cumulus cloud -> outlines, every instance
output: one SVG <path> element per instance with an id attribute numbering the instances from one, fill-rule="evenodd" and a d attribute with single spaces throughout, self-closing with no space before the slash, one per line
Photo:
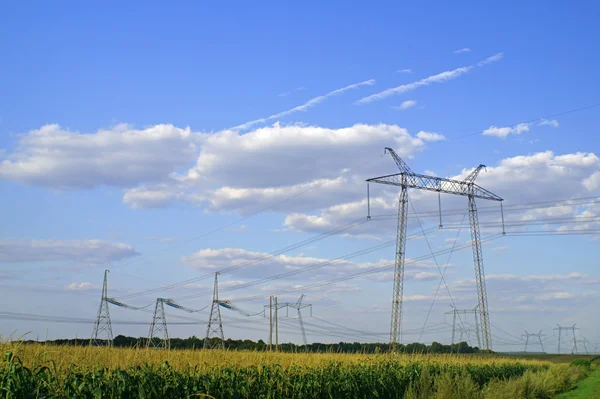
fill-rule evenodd
<path id="1" fill-rule="evenodd" d="M 364 277 L 365 279 L 389 281 L 391 276 L 387 273 L 375 271 L 387 267 L 393 269 L 394 261 L 387 259 L 381 259 L 375 262 L 357 262 L 347 259 L 330 259 L 305 256 L 301 254 L 295 255 L 280 254 L 276 255 L 260 252 L 249 251 L 239 248 L 230 248 L 212 249 L 208 248 L 181 258 L 182 262 L 192 269 L 206 273 L 210 273 L 232 267 L 236 270 L 226 271 L 227 275 L 244 278 L 259 278 L 270 277 L 287 273 L 295 273 L 284 278 L 288 280 L 325 280 L 342 277 L 370 270 L 374 271 L 373 273 Z M 438 275 L 429 269 L 435 269 L 435 265 L 423 261 L 414 262 L 407 258 L 406 279 L 426 281 L 434 279 Z"/>
<path id="2" fill-rule="evenodd" d="M 582 181 L 584 186 L 588 191 L 592 192 L 596 191 L 600 189 L 600 172 L 596 172 Z"/>
<path id="3" fill-rule="evenodd" d="M 139 255 L 131 245 L 120 243 L 115 243 L 99 240 L 75 240 L 71 241 L 47 240 L 5 239 L 0 239 L 0 262 L 5 263 L 44 262 L 68 261 L 80 264 L 102 265 L 134 257 Z"/>
<path id="4" fill-rule="evenodd" d="M 540 123 L 538 124 L 541 126 L 547 125 L 548 126 L 555 127 L 555 128 L 559 127 L 559 122 L 556 120 L 552 120 L 542 119 Z"/>
<path id="5" fill-rule="evenodd" d="M 476 183 L 506 199 L 505 205 L 544 201 L 549 198 L 562 199 L 585 197 L 599 189 L 596 185 L 600 175 L 600 160 L 594 153 L 578 153 L 558 155 L 549 151 L 529 155 L 512 157 L 501 160 L 497 166 L 487 166 L 487 171 L 480 174 Z M 330 206 L 317 212 L 306 213 L 294 212 L 287 216 L 284 223 L 288 229 L 312 232 L 322 232 L 346 224 L 366 214 L 367 202 L 364 198 Z M 351 231 L 355 234 L 381 234 L 393 232 L 395 228 L 393 215 L 397 212 L 397 203 L 398 189 L 379 186 L 371 188 L 371 215 L 389 215 L 389 218 L 375 217 L 372 222 L 359 226 Z M 507 220 L 534 220 L 538 218 L 571 217 L 581 214 L 587 216 L 600 215 L 600 211 L 591 210 L 583 214 L 590 205 L 581 206 L 566 202 L 563 206 L 537 209 L 525 209 L 514 212 L 505 207 Z M 419 211 L 437 209 L 437 195 L 412 189 L 408 195 Z M 442 200 L 444 209 L 459 209 L 466 205 L 462 199 L 451 196 L 444 196 Z M 499 215 L 483 213 L 479 216 L 482 222 L 489 221 L 497 223 Z M 451 178 L 462 181 L 473 169 L 466 169 Z M 392 160 L 387 173 L 394 173 Z M 459 224 L 461 216 L 454 216 L 454 221 Z M 452 218 L 445 218 L 444 223 L 451 222 Z"/>
<path id="6" fill-rule="evenodd" d="M 430 132 L 420 131 L 417 135 L 418 138 L 424 141 L 433 142 L 443 141 L 446 140 L 445 136 L 441 134 L 437 133 Z"/>
<path id="7" fill-rule="evenodd" d="M 510 127 L 497 127 L 493 125 L 489 128 L 483 131 L 483 135 L 493 136 L 505 139 L 509 135 L 519 135 L 525 132 L 529 132 L 531 127 L 532 127 L 533 123 L 523 123 Z M 550 126 L 555 128 L 559 127 L 558 121 L 554 120 L 550 120 L 542 119 L 538 124 L 538 126 Z"/>
<path id="8" fill-rule="evenodd" d="M 493 125 L 487 129 L 483 131 L 483 135 L 494 136 L 494 137 L 505 138 L 509 135 L 518 135 L 524 132 L 528 132 L 530 129 L 529 124 L 525 123 L 517 125 L 513 127 L 497 127 Z"/>
<path id="9" fill-rule="evenodd" d="M 370 125 L 358 124 L 349 127 L 336 129 L 297 125 L 283 126 L 276 124 L 243 134 L 231 130 L 204 136 L 197 163 L 183 175 L 173 178 L 171 184 L 141 186 L 127 191 L 124 198 L 125 203 L 135 208 L 165 206 L 175 201 L 185 201 L 202 206 L 208 203 L 209 211 L 234 211 L 247 214 L 277 203 L 291 196 L 302 194 L 302 201 L 290 201 L 276 205 L 276 211 L 303 210 L 319 208 L 337 203 L 341 194 L 354 198 L 364 195 L 364 179 L 371 173 L 376 174 L 385 170 L 378 161 L 384 147 L 393 146 L 402 157 L 410 157 L 425 147 L 425 141 L 440 140 L 440 135 L 422 133 L 420 137 L 414 137 L 407 130 L 395 125 Z"/>
<path id="10" fill-rule="evenodd" d="M 177 168 L 188 166 L 197 156 L 196 142 L 198 135 L 193 134 L 189 128 L 182 129 L 169 125 L 157 125 L 149 128 L 137 130 L 123 124 L 108 130 L 100 130 L 94 133 L 82 133 L 65 130 L 58 125 L 47 125 L 23 135 L 19 136 L 16 149 L 5 157 L 0 164 L 0 179 L 56 189 L 70 189 L 91 188 L 101 185 L 123 187 L 129 187 L 146 182 L 157 182 L 165 179 Z"/>
<path id="11" fill-rule="evenodd" d="M 439 73 L 420 80 L 385 90 L 375 94 L 362 98 L 355 103 L 360 104 L 368 103 L 386 98 L 393 95 L 402 94 L 417 89 L 417 88 L 430 85 L 434 83 L 443 83 L 456 78 L 468 72 L 475 67 L 471 65 Z M 478 63 L 477 66 L 482 66 L 501 60 L 503 57 L 503 53 L 499 53 Z"/>
<path id="12" fill-rule="evenodd" d="M 405 110 L 414 106 L 418 103 L 417 102 L 416 100 L 405 100 L 407 101 L 403 101 L 399 106 L 393 107 L 392 108 L 400 110 Z"/>

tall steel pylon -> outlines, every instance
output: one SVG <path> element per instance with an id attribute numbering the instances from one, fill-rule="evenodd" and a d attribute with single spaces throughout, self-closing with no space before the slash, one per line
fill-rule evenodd
<path id="1" fill-rule="evenodd" d="M 112 327 L 110 318 L 108 296 L 108 276 L 109 270 L 105 270 L 104 277 L 101 300 L 99 308 L 90 341 L 90 345 L 101 346 L 112 346 L 113 336 Z M 106 341 L 100 337 L 106 332 Z"/>
<path id="2" fill-rule="evenodd" d="M 473 249 L 482 333 L 483 349 L 491 350 L 491 331 L 490 327 L 482 252 L 480 240 L 479 225 L 475 200 L 477 198 L 502 202 L 502 198 L 475 184 L 474 182 L 479 173 L 485 166 L 480 164 L 465 180 L 461 181 L 414 173 L 402 159 L 390 148 L 386 148 L 400 170 L 400 173 L 372 178 L 367 180 L 367 192 L 369 198 L 369 182 L 377 183 L 401 187 L 399 206 L 393 294 L 390 336 L 390 345 L 393 351 L 401 340 L 403 285 L 406 239 L 408 188 L 414 188 L 456 195 L 467 196 L 469 200 L 469 215 Z M 368 219 L 370 219 L 370 200 L 368 200 Z"/>
<path id="3" fill-rule="evenodd" d="M 204 349 L 212 349 L 218 347 L 224 348 L 224 336 L 220 308 L 220 302 L 218 296 L 218 271 L 215 274 L 213 297 L 210 316 L 207 328 L 206 336 L 203 345 Z M 220 342 L 214 342 L 214 338 L 218 338 Z"/>
<path id="4" fill-rule="evenodd" d="M 147 348 L 164 349 L 168 350 L 170 347 L 170 341 L 167 327 L 167 323 L 164 308 L 164 303 L 169 300 L 162 298 L 157 298 L 155 308 L 153 319 L 149 332 L 147 343 Z"/>
<path id="5" fill-rule="evenodd" d="M 543 333 L 542 335 L 542 330 L 539 331 L 539 333 L 530 333 L 529 334 L 527 330 L 525 330 L 525 334 L 522 334 L 522 337 L 526 337 L 524 352 L 527 352 L 527 349 L 530 337 L 537 337 L 543 353 L 545 353 L 542 340 L 541 338 L 545 335 Z"/>

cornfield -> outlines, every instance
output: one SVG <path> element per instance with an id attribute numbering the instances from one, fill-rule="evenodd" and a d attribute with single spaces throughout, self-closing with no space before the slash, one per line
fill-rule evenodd
<path id="1" fill-rule="evenodd" d="M 550 382 L 541 388 L 553 393 L 570 388 L 581 375 L 578 368 L 538 361 L 527 361 L 484 356 L 418 355 L 307 354 L 189 350 L 171 351 L 140 349 L 52 346 L 37 344 L 4 343 L 0 345 L 4 358 L 0 365 L 0 393 L 5 398 L 277 398 L 428 398 L 440 392 L 441 397 L 452 398 L 445 390 L 465 385 L 456 397 L 495 397 L 488 387 L 494 386 L 495 391 L 505 389 L 516 381 L 543 376 Z"/>

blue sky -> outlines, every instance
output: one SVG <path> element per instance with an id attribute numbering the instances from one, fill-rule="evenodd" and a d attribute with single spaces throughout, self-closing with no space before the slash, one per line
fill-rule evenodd
<path id="1" fill-rule="evenodd" d="M 600 208 L 593 200 L 557 201 L 600 196 L 600 165 L 596 132 L 600 117 L 597 107 L 557 116 L 552 115 L 599 103 L 597 71 L 600 66 L 594 40 L 600 33 L 594 18 L 599 6 L 593 2 L 551 4 L 538 2 L 490 5 L 363 3 L 317 3 L 205 4 L 113 3 L 100 8 L 65 1 L 60 8 L 33 2 L 0 5 L 0 177 L 2 218 L 0 263 L 1 311 L 94 318 L 103 270 L 109 267 L 112 295 L 120 297 L 193 278 L 276 251 L 366 215 L 364 179 L 397 171 L 391 157 L 382 155 L 384 146 L 393 146 L 415 171 L 459 178 L 481 162 L 489 166 L 477 181 L 506 199 L 508 231 L 552 231 L 550 236 L 509 236 L 484 244 L 492 324 L 513 335 L 543 329 L 548 335 L 555 324 L 578 323 L 584 336 L 598 342 L 598 321 L 588 316 L 599 304 L 598 239 L 590 235 L 556 235 L 556 231 L 591 231 L 599 226 Z M 267 297 L 238 304 L 254 312 L 277 290 L 300 289 L 280 297 L 290 300 L 305 292 L 316 316 L 387 339 L 391 291 L 390 270 L 303 292 L 299 286 L 328 281 L 393 261 L 392 245 L 344 263 L 227 294 L 234 300 L 260 294 Z M 394 219 L 376 220 L 221 276 L 224 286 L 250 282 L 377 245 L 394 238 Z M 434 261 L 429 259 L 407 268 L 405 326 L 407 332 L 422 327 L 440 277 Z M 476 305 L 470 249 L 453 252 L 446 281 L 458 307 Z M 57 336 L 88 336 L 92 326 L 2 320 L 0 334 L 23 333 Z M 265 339 L 266 323 L 258 318 L 252 331 L 240 328 L 239 315 L 225 315 L 226 336 Z M 397 189 L 372 186 L 373 214 L 394 214 Z M 314 319 L 309 340 L 370 340 L 326 330 Z M 177 298 L 210 290 L 210 278 L 158 294 Z M 457 231 L 432 229 L 428 238 L 435 251 L 451 247 Z M 450 303 L 443 285 L 427 325 L 442 324 Z M 437 198 L 413 191 L 410 196 L 417 213 L 437 210 Z M 498 234 L 498 212 L 483 212 L 483 236 Z M 519 349 L 518 339 L 496 329 L 495 349 Z M 430 253 L 424 239 L 409 241 L 408 259 Z M 151 315 L 116 308 L 112 318 L 147 321 Z M 173 336 L 203 335 L 204 327 L 172 326 Z M 147 326 L 114 326 L 115 334 L 146 335 Z M 449 342 L 450 331 L 443 325 L 421 339 Z M 444 209 L 467 209 L 464 198 L 443 198 Z M 211 298 L 203 296 L 181 302 L 196 309 L 207 305 Z M 135 305 L 151 304 L 157 293 L 130 298 Z M 469 241 L 467 224 L 460 231 L 457 247 Z M 461 212 L 445 217 L 448 224 L 460 225 Z M 425 229 L 437 226 L 436 217 L 422 220 Z M 419 224 L 412 218 L 408 232 L 420 233 Z M 296 330 L 290 330 L 284 340 L 300 340 Z M 519 205 L 547 200 L 546 208 Z M 437 258 L 440 268 L 448 262 L 445 254 Z M 268 210 L 231 224 L 264 208 Z"/>

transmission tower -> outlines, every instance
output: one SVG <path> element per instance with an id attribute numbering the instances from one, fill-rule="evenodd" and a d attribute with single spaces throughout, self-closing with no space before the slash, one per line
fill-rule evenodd
<path id="1" fill-rule="evenodd" d="M 170 349 L 170 342 L 168 333 L 167 324 L 164 308 L 164 304 L 167 299 L 161 298 L 157 298 L 155 308 L 153 319 L 149 332 L 147 344 L 147 348 L 164 349 Z"/>
<path id="2" fill-rule="evenodd" d="M 478 299 L 484 349 L 491 350 L 491 330 L 489 318 L 483 261 L 477 210 L 475 198 L 498 201 L 502 204 L 502 198 L 475 184 L 474 182 L 479 173 L 485 166 L 480 164 L 465 180 L 461 181 L 414 173 L 402 159 L 390 148 L 386 148 L 400 170 L 400 173 L 372 178 L 367 180 L 367 192 L 369 198 L 369 182 L 377 183 L 401 187 L 399 202 L 395 264 L 390 335 L 390 344 L 393 351 L 400 340 L 402 317 L 403 286 L 408 206 L 408 188 L 413 188 L 468 197 L 468 205 L 475 271 L 477 284 Z M 368 219 L 370 219 L 370 202 L 368 198 Z"/>
<path id="3" fill-rule="evenodd" d="M 460 321 L 460 314 L 466 315 L 469 314 L 473 314 L 475 323 L 475 333 L 477 338 L 478 346 L 481 349 L 481 343 L 479 327 L 478 312 L 479 305 L 472 309 L 467 309 L 461 310 L 454 308 L 450 311 L 449 311 L 444 314 L 453 314 L 452 335 L 451 345 L 454 345 L 455 341 L 456 321 L 457 315 Z M 460 325 L 459 330 L 461 334 L 459 341 L 461 343 L 464 333 L 468 334 L 468 330 L 461 326 Z"/>
<path id="4" fill-rule="evenodd" d="M 542 334 L 542 330 L 539 331 L 539 333 L 528 333 L 526 329 L 524 334 L 522 334 L 522 337 L 526 337 L 524 352 L 528 352 L 527 351 L 528 344 L 530 337 L 537 337 L 542 350 L 545 354 L 545 352 L 542 341 L 542 337 L 546 335 Z"/>
<path id="5" fill-rule="evenodd" d="M 218 271 L 215 275 L 213 297 L 210 316 L 207 328 L 206 337 L 204 341 L 204 349 L 211 349 L 219 346 L 224 350 L 224 338 L 221 315 L 220 308 L 220 302 L 218 296 Z M 214 342 L 214 338 L 218 338 L 220 342 Z"/>
<path id="6" fill-rule="evenodd" d="M 312 318 L 312 304 L 307 304 L 302 302 L 306 295 L 302 294 L 298 301 L 294 302 L 277 302 L 277 297 L 272 297 L 269 305 L 265 305 L 265 310 L 268 306 L 270 310 L 271 319 L 273 314 L 272 308 L 275 310 L 275 319 L 274 324 L 277 325 L 277 310 L 285 308 L 286 310 L 286 317 L 289 317 L 289 308 L 297 310 L 300 329 L 302 334 L 303 340 L 305 347 L 308 345 L 306 335 L 303 319 L 302 318 L 301 309 L 310 308 L 310 315 Z M 273 322 L 270 323 L 273 325 Z"/>
<path id="7" fill-rule="evenodd" d="M 112 327 L 110 317 L 108 295 L 108 276 L 109 270 L 105 270 L 102 292 L 101 301 L 91 337 L 90 344 L 97 346 L 112 345 L 113 337 Z M 107 337 L 105 341 L 101 337 L 104 333 Z"/>
<path id="8" fill-rule="evenodd" d="M 554 331 L 558 330 L 559 335 L 558 342 L 558 354 L 561 354 L 561 344 L 562 332 L 565 331 L 568 335 L 568 332 L 572 332 L 572 343 L 571 354 L 576 353 L 577 351 L 577 342 L 575 334 L 576 329 L 576 323 L 571 326 L 561 326 L 557 324 L 557 328 L 554 329 Z"/>
<path id="9" fill-rule="evenodd" d="M 584 338 L 585 339 L 576 339 L 573 341 L 576 349 L 577 347 L 577 343 L 583 344 L 582 345 L 585 351 L 586 355 L 590 354 L 589 353 L 588 349 L 586 344 L 590 341 L 586 341 L 588 340 Z M 574 353 L 577 353 L 577 349 L 576 352 Z"/>

